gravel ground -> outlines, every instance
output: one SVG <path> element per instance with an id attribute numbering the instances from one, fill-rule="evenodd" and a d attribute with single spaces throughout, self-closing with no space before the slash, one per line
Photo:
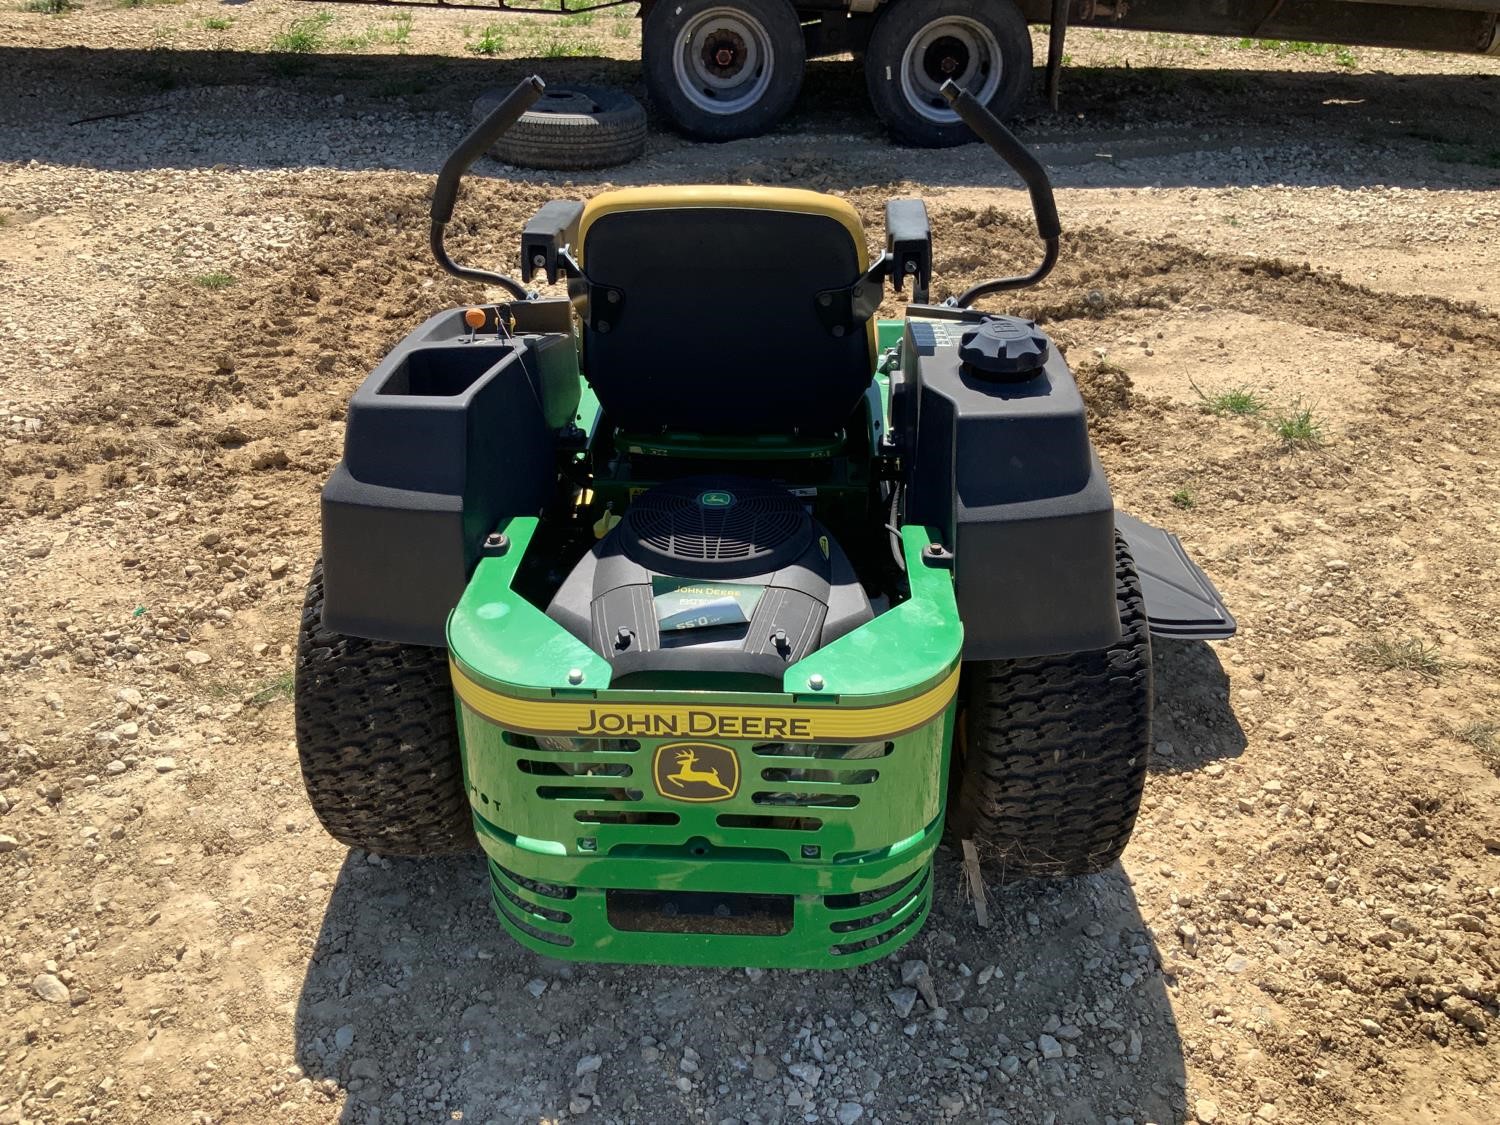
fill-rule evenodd
<path id="1" fill-rule="evenodd" d="M 1137 837 L 1121 866 L 1079 882 L 1006 885 L 990 870 L 991 929 L 978 929 L 952 855 L 939 857 L 934 918 L 897 958 L 840 974 L 567 966 L 520 952 L 489 917 L 479 861 L 408 862 L 344 851 L 322 834 L 304 800 L 291 741 L 290 665 L 301 587 L 317 550 L 317 490 L 340 451 L 343 402 L 378 356 L 433 309 L 475 297 L 425 260 L 425 193 L 479 90 L 529 73 L 640 86 L 632 24 L 506 19 L 500 56 L 476 55 L 483 14 L 418 11 L 406 32 L 384 9 L 331 9 L 320 54 L 267 58 L 273 38 L 317 9 L 280 0 L 190 3 L 0 18 L 0 610 L 0 1122 L 841 1121 L 1165 1122 L 1495 1121 L 1500 1084 L 1493 1044 L 1500 979 L 1500 796 L 1494 543 L 1500 534 L 1500 223 L 1500 61 L 1354 49 L 1354 64 L 1173 36 L 1072 35 L 1063 114 L 1033 109 L 1020 125 L 1055 172 L 1067 237 L 1057 274 L 1009 307 L 1043 319 L 1081 373 L 1101 454 L 1122 507 L 1178 530 L 1226 593 L 1243 631 L 1224 645 L 1159 645 L 1155 761 Z M 846 194 L 878 236 L 884 198 L 920 191 L 934 210 L 941 294 L 1031 259 L 1036 249 L 1009 177 L 977 148 L 927 154 L 887 146 L 867 114 L 852 66 L 816 63 L 801 107 L 776 135 L 712 148 L 653 131 L 644 159 L 601 177 L 560 178 L 488 165 L 466 196 L 456 237 L 468 258 L 508 261 L 518 225 L 542 200 L 622 184 L 750 179 Z M 1261 410 L 1236 416 L 1205 409 L 1227 390 L 1252 391 Z M 1293 449 L 1278 432 L 1305 409 L 1319 440 Z"/>

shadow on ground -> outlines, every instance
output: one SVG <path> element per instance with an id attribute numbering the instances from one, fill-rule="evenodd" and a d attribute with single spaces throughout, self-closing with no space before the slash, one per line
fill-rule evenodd
<path id="1" fill-rule="evenodd" d="M 373 860 L 353 852 L 340 870 L 306 974 L 296 1013 L 296 1060 L 330 1097 L 344 1097 L 342 1120 L 357 1125 L 392 1125 L 444 1119 L 506 1122 L 596 1111 L 602 1119 L 783 1121 L 828 1118 L 850 1103 L 889 1122 L 931 1120 L 937 1105 L 956 1120 L 1030 1122 L 1181 1121 L 1185 1067 L 1168 985 L 1130 882 L 1119 865 L 1092 878 L 988 886 L 991 926 L 982 930 L 952 852 L 939 850 L 933 915 L 911 945 L 891 959 L 858 969 L 822 972 L 719 970 L 575 964 L 540 959 L 512 942 L 491 915 L 483 866 L 477 856 L 438 861 Z M 1243 752 L 1246 738 L 1229 705 L 1228 681 L 1213 646 L 1160 640 L 1155 645 L 1157 738 L 1175 747 L 1154 760 L 1157 772 L 1189 769 Z M 939 1008 L 898 1008 L 902 961 L 920 958 L 930 966 Z M 580 1077 L 580 1060 L 600 1055 L 598 1073 Z"/>
<path id="2" fill-rule="evenodd" d="M 349 170 L 389 168 L 431 172 L 467 127 L 471 102 L 483 90 L 537 71 L 553 82 L 605 82 L 644 96 L 638 63 L 604 59 L 487 59 L 441 56 L 291 56 L 249 52 L 0 48 L 0 160 L 48 162 L 109 169 L 322 166 Z M 1160 186 L 1277 183 L 1360 186 L 1376 183 L 1438 188 L 1500 186 L 1492 123 L 1500 113 L 1500 77 L 1482 74 L 1402 75 L 1095 67 L 1068 71 L 1064 112 L 1052 115 L 1033 97 L 1018 127 L 1055 170 L 1060 185 Z M 605 175 L 615 181 L 720 178 L 746 162 L 794 158 L 795 167 L 766 169 L 772 179 L 846 187 L 909 177 L 919 165 L 924 183 L 953 185 L 1010 183 L 1010 176 L 977 147 L 934 153 L 892 147 L 871 115 L 859 67 L 846 61 L 810 63 L 802 98 L 790 118 L 771 136 L 717 146 L 693 145 L 658 127 L 644 162 Z M 1393 163 L 1385 158 L 1393 147 L 1420 159 Z M 252 99 L 256 128 L 246 128 L 247 98 Z"/>
<path id="3" fill-rule="evenodd" d="M 1215 646 L 1201 641 L 1177 641 L 1152 638 L 1155 701 L 1152 732 L 1156 745 L 1150 762 L 1153 773 L 1188 772 L 1212 762 L 1240 757 L 1247 745 L 1247 737 L 1231 705 L 1229 680 Z"/>
<path id="4" fill-rule="evenodd" d="M 1119 868 L 1081 880 L 990 888 L 992 926 L 979 930 L 951 855 L 939 853 L 935 911 L 920 936 L 896 958 L 856 970 L 819 972 L 715 970 L 565 964 L 537 959 L 511 942 L 490 914 L 479 860 L 370 862 L 355 853 L 339 874 L 307 972 L 296 1014 L 297 1062 L 331 1097 L 346 1095 L 341 1120 L 365 1125 L 460 1119 L 475 1123 L 553 1119 L 577 1096 L 579 1060 L 601 1055 L 593 1112 L 600 1119 L 790 1121 L 812 1112 L 825 1121 L 847 1102 L 864 1106 L 864 1120 L 929 1121 L 941 1105 L 957 1121 L 1099 1122 L 1113 1115 L 1160 1122 L 1182 1120 L 1184 1063 L 1166 984 L 1129 883 Z M 899 961 L 919 957 L 930 965 L 941 1014 L 919 1001 L 903 1020 L 888 994 L 901 986 Z M 815 1085 L 790 1073 L 795 1062 L 818 1068 Z"/>

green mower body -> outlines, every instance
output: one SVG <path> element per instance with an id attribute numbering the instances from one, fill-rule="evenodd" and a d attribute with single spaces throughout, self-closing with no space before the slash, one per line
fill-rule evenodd
<path id="1" fill-rule="evenodd" d="M 858 215 L 845 201 L 801 191 L 711 187 L 625 191 L 544 206 L 522 235 L 523 274 L 568 282 L 568 298 L 542 298 L 495 274 L 517 299 L 437 314 L 393 350 L 350 401 L 344 458 L 323 491 L 323 557 L 310 588 L 298 661 L 297 732 L 309 794 L 322 821 L 343 842 L 394 855 L 484 849 L 495 913 L 516 941 L 553 958 L 671 964 L 842 967 L 881 958 L 918 932 L 943 876 L 933 858 L 947 830 L 974 839 L 1012 875 L 1080 874 L 1107 866 L 1125 847 L 1138 805 L 1150 740 L 1150 634 L 1209 639 L 1233 632 L 1232 617 L 1174 538 L 1117 512 L 1085 426 L 1083 402 L 1062 355 L 1032 322 L 925 303 L 932 249 L 925 208 L 913 199 L 887 206 L 886 253 L 871 261 Z M 918 297 L 901 320 L 873 320 L 884 280 Z M 434 207 L 438 259 L 463 277 L 440 248 L 444 175 Z"/>

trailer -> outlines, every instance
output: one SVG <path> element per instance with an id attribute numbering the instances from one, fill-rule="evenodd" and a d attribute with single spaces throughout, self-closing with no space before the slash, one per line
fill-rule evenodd
<path id="1" fill-rule="evenodd" d="M 938 91 L 951 79 L 1002 119 L 1013 114 L 1032 90 L 1033 63 L 1029 24 L 1050 29 L 1045 89 L 1055 108 L 1066 30 L 1072 26 L 1402 48 L 1459 53 L 1500 54 L 1500 0 L 1140 0 L 644 0 L 639 4 L 644 80 L 655 109 L 676 129 L 699 140 L 722 141 L 760 134 L 777 124 L 797 100 L 807 59 L 852 54 L 864 71 L 872 107 L 899 142 L 938 148 L 974 139 Z M 546 15 L 568 15 L 632 4 L 636 0 L 363 0 L 395 6 L 426 6 Z"/>

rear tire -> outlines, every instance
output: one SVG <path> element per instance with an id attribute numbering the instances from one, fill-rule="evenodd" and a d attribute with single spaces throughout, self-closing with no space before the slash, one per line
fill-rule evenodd
<path id="1" fill-rule="evenodd" d="M 867 91 L 877 114 L 899 142 L 920 147 L 952 147 L 977 140 L 937 92 L 944 79 L 950 77 L 974 94 L 999 118 L 1009 117 L 1029 92 L 1032 78 L 1032 44 L 1024 17 L 1014 0 L 928 0 L 888 4 L 877 18 L 864 58 Z"/>
<path id="2" fill-rule="evenodd" d="M 683 133 L 702 140 L 723 141 L 757 135 L 771 128 L 791 109 L 802 87 L 806 47 L 797 13 L 787 0 L 662 0 L 647 10 L 642 33 L 643 71 L 652 102 Z"/>
<path id="3" fill-rule="evenodd" d="M 445 650 L 369 640 L 332 633 L 322 628 L 323 576 L 321 560 L 314 567 L 303 608 L 295 670 L 295 720 L 298 751 L 307 795 L 323 827 L 340 843 L 384 855 L 429 856 L 469 851 L 477 845 L 464 786 L 452 690 Z"/>
<path id="4" fill-rule="evenodd" d="M 959 774 L 951 824 L 960 837 L 974 839 L 988 859 L 997 859 L 1003 879 L 1082 875 L 1104 870 L 1121 855 L 1130 837 L 1142 797 L 1151 742 L 1152 673 L 1149 626 L 1134 565 L 1123 539 L 1116 535 L 1116 588 L 1123 635 L 1108 649 L 1033 659 L 966 664 L 956 761 Z"/>

